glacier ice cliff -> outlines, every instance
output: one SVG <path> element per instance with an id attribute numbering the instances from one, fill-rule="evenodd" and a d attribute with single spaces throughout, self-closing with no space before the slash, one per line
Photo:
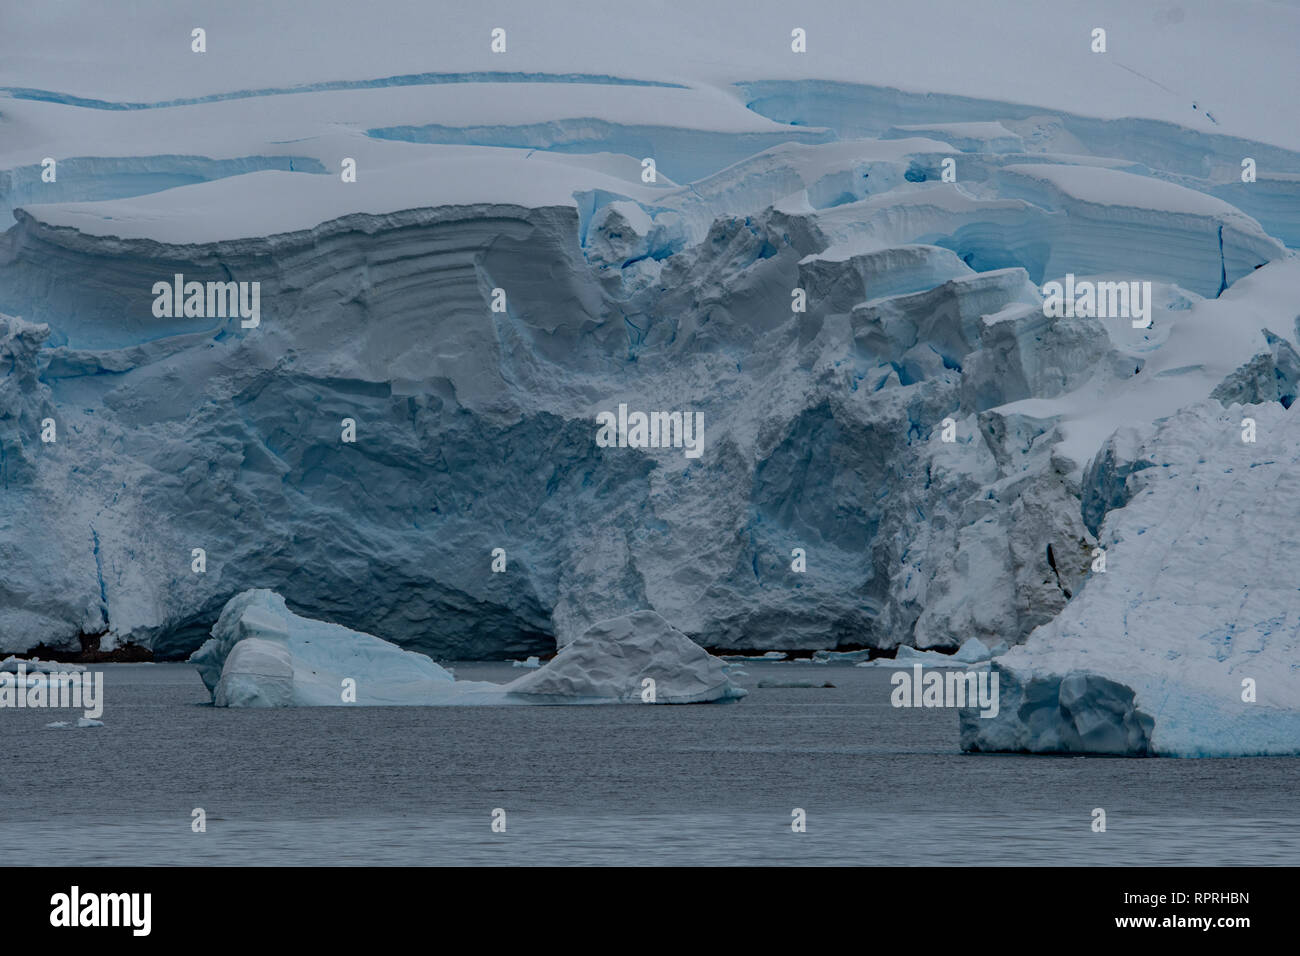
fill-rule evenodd
<path id="1" fill-rule="evenodd" d="M 1290 397 L 1290 383 L 1268 392 L 1271 369 L 1292 370 L 1289 316 L 1270 298 L 1224 343 L 1181 336 L 1179 321 L 1221 322 L 1221 303 L 1165 282 L 1153 332 L 1143 336 L 1092 318 L 1044 318 L 1026 263 L 977 272 L 949 248 L 917 241 L 984 216 L 979 203 L 938 184 L 899 186 L 923 212 L 920 225 L 872 219 L 873 196 L 818 213 L 798 185 L 879 149 L 898 174 L 915 143 L 778 148 L 702 183 L 648 200 L 610 199 L 583 220 L 585 206 L 456 205 L 383 214 L 352 213 L 299 233 L 190 245 L 108 237 L 47 223 L 23 211 L 6 237 L 0 285 L 31 319 L 4 318 L 5 566 L 2 638 L 7 650 L 135 643 L 172 658 L 194 648 L 233 592 L 259 582 L 289 592 L 305 611 L 389 635 L 405 646 L 448 657 L 524 656 L 554 650 L 596 621 L 645 606 L 720 648 L 955 647 L 968 638 L 1016 642 L 1053 617 L 1083 584 L 1095 533 L 1082 506 L 1084 466 L 1106 437 L 1154 396 L 1174 407 L 1231 380 L 1236 398 Z M 690 407 L 705 414 L 709 454 L 694 463 L 664 450 L 601 449 L 594 444 L 594 414 L 622 402 L 644 409 Z M 174 273 L 261 281 L 262 325 L 151 318 L 151 282 Z M 1076 422 L 1102 390 L 1130 393 L 1125 408 Z M 1146 375 L 1166 353 L 1192 374 Z M 489 311 L 490 289 L 508 289 L 508 312 Z M 790 571 L 792 549 L 806 550 L 812 573 Z M 44 418 L 58 423 L 58 443 L 38 440 Z M 808 312 L 789 311 L 793 288 L 807 292 Z M 339 441 L 342 419 L 357 422 L 357 443 Z M 494 548 L 507 554 L 507 573 L 489 573 Z M 206 550 L 208 571 L 192 573 L 192 549 Z M 956 441 L 941 441 L 943 420 L 956 422 Z"/>
<path id="2" fill-rule="evenodd" d="M 1300 141 L 1277 121 L 1269 83 L 1206 114 L 1130 75 L 1089 75 L 1086 56 L 1037 63 L 1035 102 L 1015 102 L 1025 60 L 984 54 L 1010 41 L 980 21 L 979 63 L 913 56 L 928 37 L 896 44 L 908 57 L 815 59 L 760 75 L 751 18 L 736 18 L 725 44 L 674 64 L 616 39 L 575 50 L 560 37 L 511 53 L 510 71 L 485 71 L 460 49 L 434 74 L 420 50 L 355 61 L 347 78 L 266 55 L 238 85 L 185 63 L 159 85 L 109 71 L 70 76 L 0 58 L 0 213 L 14 219 L 0 238 L 0 652 L 186 657 L 227 620 L 231 598 L 257 586 L 289 595 L 296 612 L 439 658 L 527 659 L 581 644 L 593 627 L 643 611 L 706 647 L 734 652 L 1012 646 L 993 661 L 1009 699 L 997 720 L 961 725 L 969 748 L 1166 753 L 1286 752 L 1300 693 L 1288 676 L 1295 592 L 1277 584 L 1294 501 L 1269 484 L 1297 447 L 1289 417 L 1300 379 L 1297 325 Z M 1046 317 L 1040 285 L 1063 277 L 1152 282 L 1153 325 L 1136 330 L 1125 316 Z M 705 453 L 597 446 L 595 415 L 619 407 L 703 414 Z M 179 273 L 191 280 L 259 282 L 262 320 L 154 316 L 152 286 Z M 251 610 L 223 694 L 232 700 L 293 695 L 279 631 Z M 1157 55 L 1166 41 L 1117 7 L 1108 11 Z M 61 157 L 57 183 L 40 180 L 40 154 Z M 527 677 L 552 688 L 560 658 Z M 1239 441 L 1243 417 L 1260 423 L 1257 444 Z M 1198 80 L 1229 88 L 1218 60 Z M 1239 702 L 1244 677 L 1258 681 L 1258 702 Z M 339 179 L 340 158 L 356 159 L 357 182 Z M 1241 181 L 1242 157 L 1258 162 L 1259 181 Z M 31 29 L 26 11 L 0 49 Z M 1016 22 L 1042 25 L 1031 3 Z M 331 19 L 319 42 L 339 42 Z"/>

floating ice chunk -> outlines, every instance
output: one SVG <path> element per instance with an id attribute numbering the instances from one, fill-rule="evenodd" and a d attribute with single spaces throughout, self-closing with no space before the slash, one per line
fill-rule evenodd
<path id="1" fill-rule="evenodd" d="M 192 657 L 217 706 L 260 706 L 434 704 L 454 682 L 453 676 L 425 655 L 407 651 L 384 640 L 334 624 L 300 617 L 287 610 L 283 597 L 265 589 L 253 589 L 230 599 L 212 631 L 212 636 Z"/>
<path id="2" fill-rule="evenodd" d="M 910 667 L 918 663 L 929 666 L 950 667 L 964 666 L 968 662 L 957 658 L 955 654 L 946 654 L 931 650 L 920 650 L 905 645 L 898 648 L 893 663 Z"/>
<path id="3" fill-rule="evenodd" d="M 611 703 L 624 702 L 685 703 L 737 699 L 747 692 L 731 681 L 727 665 L 705 651 L 650 610 L 594 625 L 544 666 L 534 657 L 518 664 L 533 671 L 508 684 L 458 680 L 423 654 L 407 651 L 377 637 L 291 613 L 280 595 L 265 589 L 245 591 L 228 602 L 212 632 L 212 636 L 191 658 L 217 706 L 261 707 L 367 705 L 442 705 Z"/>
<path id="4" fill-rule="evenodd" d="M 81 664 L 47 661 L 43 661 L 37 658 L 27 659 L 10 656 L 0 662 L 0 672 L 17 673 L 22 669 L 29 674 L 40 673 L 76 673 L 85 671 L 85 667 Z"/>
<path id="5" fill-rule="evenodd" d="M 505 686 L 511 694 L 539 698 L 563 698 L 583 702 L 621 702 L 690 703 L 738 699 L 748 693 L 731 680 L 725 662 L 712 656 L 653 611 L 640 611 L 592 625 L 578 638 L 564 647 L 548 665 Z"/>
<path id="6" fill-rule="evenodd" d="M 853 664 L 870 660 L 872 651 L 868 649 L 848 651 L 841 652 L 822 650 L 814 651 L 813 660 L 820 663 L 849 663 Z"/>
<path id="7" fill-rule="evenodd" d="M 973 637 L 965 641 L 956 653 L 952 655 L 952 661 L 966 663 L 976 663 L 988 660 L 992 656 L 988 647 L 979 638 Z"/>
<path id="8" fill-rule="evenodd" d="M 538 656 L 528 656 L 524 661 L 516 660 L 511 662 L 513 667 L 520 668 L 536 669 L 541 666 Z"/>
<path id="9" fill-rule="evenodd" d="M 977 638 L 968 638 L 958 651 L 950 654 L 931 650 L 919 650 L 907 645 L 897 647 L 895 658 L 876 658 L 859 662 L 854 666 L 863 667 L 891 667 L 895 666 L 908 667 L 918 664 L 931 667 L 963 667 L 988 660 L 993 655 L 984 643 Z M 1005 651 L 1006 647 L 1005 642 L 998 645 Z"/>
<path id="10" fill-rule="evenodd" d="M 57 721 L 45 724 L 46 729 L 59 729 L 90 728 L 103 727 L 104 723 L 100 720 L 84 717 L 79 717 L 75 724 L 68 721 Z"/>
<path id="11" fill-rule="evenodd" d="M 770 651 L 756 655 L 721 655 L 720 659 L 727 662 L 742 663 L 767 662 L 776 662 L 785 661 L 788 657 L 787 652 L 778 651 Z"/>

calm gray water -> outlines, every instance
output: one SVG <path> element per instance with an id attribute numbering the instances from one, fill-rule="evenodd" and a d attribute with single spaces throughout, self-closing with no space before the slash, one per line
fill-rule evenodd
<path id="1" fill-rule="evenodd" d="M 952 711 L 889 707 L 889 670 L 791 663 L 747 666 L 750 696 L 735 705 L 227 710 L 212 708 L 194 668 L 184 664 L 106 665 L 104 728 L 55 731 L 44 724 L 69 718 L 69 711 L 0 710 L 0 748 L 8 760 L 0 779 L 0 834 L 8 861 L 38 864 L 1016 864 L 1294 864 L 1300 862 L 1300 758 L 1173 760 L 962 755 Z M 519 675 L 506 664 L 461 664 L 457 677 L 504 681 Z M 830 679 L 834 689 L 756 688 L 759 680 Z M 791 810 L 797 806 L 807 813 L 807 833 L 791 832 Z M 1095 806 L 1107 810 L 1107 833 L 1090 830 Z M 490 831 L 492 809 L 506 810 L 506 833 Z M 191 812 L 206 810 L 207 833 L 191 832 Z"/>

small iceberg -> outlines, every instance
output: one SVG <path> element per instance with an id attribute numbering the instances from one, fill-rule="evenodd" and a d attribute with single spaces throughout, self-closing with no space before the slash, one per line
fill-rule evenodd
<path id="1" fill-rule="evenodd" d="M 548 662 L 507 684 L 459 680 L 425 655 L 405 650 L 380 638 L 331 623 L 301 617 L 288 610 L 283 597 L 263 588 L 235 595 L 225 606 L 209 640 L 190 657 L 217 707 L 261 707 L 373 705 L 482 705 L 631 703 L 695 703 L 736 700 L 748 693 L 732 681 L 728 666 L 696 644 L 653 611 L 641 611 L 593 625 Z"/>
<path id="2" fill-rule="evenodd" d="M 45 661 L 35 658 L 29 660 L 11 656 L 0 662 L 0 684 L 7 683 L 11 686 L 27 688 L 38 687 L 55 688 L 79 683 L 85 670 L 84 666 L 76 664 Z"/>
<path id="3" fill-rule="evenodd" d="M 849 651 L 839 651 L 819 650 L 814 652 L 812 658 L 815 663 L 850 664 L 855 664 L 870 660 L 873 652 L 868 649 Z"/>
<path id="4" fill-rule="evenodd" d="M 958 650 L 952 656 L 952 660 L 968 664 L 979 663 L 990 659 L 992 654 L 989 648 L 978 638 L 972 637 L 965 641 Z"/>
<path id="5" fill-rule="evenodd" d="M 455 677 L 425 655 L 409 652 L 382 639 L 334 624 L 301 617 L 288 610 L 283 597 L 269 590 L 255 589 L 239 594 L 226 603 L 210 637 L 191 657 L 216 706 L 258 707 L 342 705 L 355 702 L 374 705 L 435 703 L 450 693 Z"/>
<path id="6" fill-rule="evenodd" d="M 38 658 L 26 659 L 10 656 L 0 662 L 0 673 L 16 673 L 25 672 L 30 675 L 36 673 L 49 674 L 78 673 L 86 671 L 83 664 L 43 661 Z"/>
<path id="7" fill-rule="evenodd" d="M 714 657 L 653 611 L 644 610 L 592 625 L 544 666 L 504 686 L 507 694 L 555 703 L 598 703 L 613 702 L 696 703 L 736 700 L 748 693 L 731 680 L 731 670 L 723 660 Z"/>
<path id="8" fill-rule="evenodd" d="M 926 650 L 921 650 L 905 645 L 898 646 L 895 658 L 881 658 L 860 662 L 855 666 L 864 667 L 913 666 L 919 664 L 932 667 L 962 667 L 991 660 L 993 656 L 1005 652 L 1008 646 L 1003 642 L 999 642 L 992 651 L 978 638 L 973 637 L 966 640 L 956 652 L 949 654 Z"/>
<path id="9" fill-rule="evenodd" d="M 719 658 L 725 662 L 734 663 L 779 662 L 785 661 L 788 656 L 787 652 L 779 651 L 768 651 L 760 654 L 750 655 L 723 655 Z"/>
<path id="10" fill-rule="evenodd" d="M 104 723 L 97 719 L 82 717 L 77 719 L 75 725 L 68 721 L 57 721 L 45 724 L 46 729 L 67 729 L 80 728 L 88 728 L 103 727 Z"/>

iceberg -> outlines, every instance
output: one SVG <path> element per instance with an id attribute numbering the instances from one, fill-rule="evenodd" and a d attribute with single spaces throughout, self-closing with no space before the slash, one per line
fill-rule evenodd
<path id="1" fill-rule="evenodd" d="M 899 645 L 894 658 L 865 659 L 854 665 L 860 667 L 878 667 L 897 666 L 910 667 L 917 664 L 933 667 L 964 667 L 989 660 L 995 654 L 985 643 L 975 636 L 964 641 L 955 653 L 944 653 L 927 650 L 918 650 L 907 645 Z M 1001 644 L 1001 650 L 1006 650 L 1005 644 Z"/>
<path id="2" fill-rule="evenodd" d="M 813 663 L 846 664 L 854 664 L 869 661 L 873 652 L 869 649 L 850 651 L 829 651 L 823 650 L 815 651 L 812 657 Z"/>
<path id="3" fill-rule="evenodd" d="M 64 662 L 44 661 L 38 658 L 27 659 L 11 656 L 0 661 L 0 673 L 16 673 L 23 671 L 29 674 L 80 673 L 86 670 L 85 666 L 76 663 Z"/>
<path id="4" fill-rule="evenodd" d="M 1277 568 L 1300 547 L 1294 504 L 1300 497 L 1300 417 L 1276 403 L 1223 406 L 1206 401 L 1186 408 L 1143 437 L 1127 436 L 1124 455 L 1107 454 L 1108 466 L 1092 470 L 1093 480 L 1108 490 L 1096 499 L 1106 508 L 1099 537 L 1108 561 L 1056 618 L 990 664 L 1000 673 L 1001 707 L 996 718 L 981 719 L 974 710 L 960 711 L 961 744 L 964 750 L 1183 756 L 1300 755 L 1300 590 Z M 1256 441 L 1243 441 L 1245 419 L 1254 422 Z"/>
<path id="5" fill-rule="evenodd" d="M 105 727 L 104 723 L 100 720 L 83 716 L 77 719 L 75 723 L 67 721 L 56 721 L 45 724 L 46 729 L 81 729 Z"/>
<path id="6" fill-rule="evenodd" d="M 593 625 L 544 666 L 504 686 L 508 694 L 534 700 L 585 703 L 623 702 L 690 703 L 739 700 L 747 691 L 733 683 L 729 665 L 708 653 L 653 611 L 642 611 Z"/>
<path id="7" fill-rule="evenodd" d="M 339 625 L 301 617 L 289 611 L 282 596 L 268 590 L 254 589 L 231 598 L 213 628 L 211 638 L 191 657 L 216 706 L 254 706 L 261 707 L 342 705 L 351 690 L 355 702 L 375 705 L 431 703 L 456 683 L 453 676 L 426 656 L 405 650 L 374 636 L 353 631 Z"/>
<path id="8" fill-rule="evenodd" d="M 731 681 L 727 664 L 713 657 L 650 610 L 596 624 L 564 648 L 554 659 L 509 684 L 456 680 L 452 673 L 427 657 L 374 636 L 294 614 L 281 596 L 267 589 L 252 589 L 230 599 L 208 639 L 191 657 L 216 707 L 265 707 L 371 705 L 469 705 L 643 703 L 692 703 L 737 700 L 747 692 Z"/>
<path id="9" fill-rule="evenodd" d="M 978 638 L 972 637 L 963 643 L 957 651 L 952 655 L 952 659 L 961 663 L 970 664 L 988 660 L 993 656 L 993 651 Z"/>

